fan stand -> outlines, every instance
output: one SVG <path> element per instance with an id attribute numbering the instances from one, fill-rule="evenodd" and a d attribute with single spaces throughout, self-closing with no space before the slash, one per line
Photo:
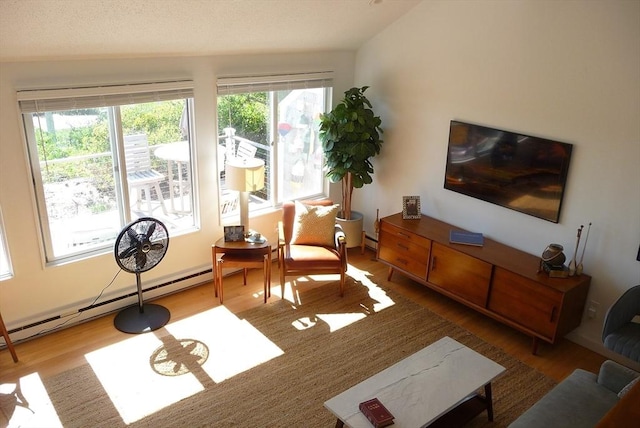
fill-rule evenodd
<path id="1" fill-rule="evenodd" d="M 125 333 L 138 334 L 155 330 L 160 328 L 167 324 L 170 318 L 170 314 L 169 310 L 162 306 L 155 304 L 143 304 L 142 287 L 139 272 L 135 272 L 138 294 L 138 305 L 131 306 L 124 309 L 117 314 L 114 320 L 114 324 L 117 329 Z"/>

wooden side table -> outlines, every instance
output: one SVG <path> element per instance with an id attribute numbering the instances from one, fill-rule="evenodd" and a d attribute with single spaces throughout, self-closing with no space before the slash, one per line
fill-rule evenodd
<path id="1" fill-rule="evenodd" d="M 271 294 L 270 290 L 271 286 L 271 266 L 272 260 L 271 251 L 271 247 L 267 240 L 260 243 L 254 243 L 246 241 L 232 242 L 225 241 L 224 238 L 220 238 L 212 247 L 213 278 L 215 294 L 223 304 L 223 281 L 222 268 L 243 268 L 243 275 L 244 285 L 247 285 L 247 273 L 249 268 L 262 268 L 264 277 L 264 303 Z"/>
<path id="2" fill-rule="evenodd" d="M 13 361 L 17 363 L 18 361 L 18 357 L 5 325 L 1 315 L 0 313 L 0 330 L 5 340 L 7 347 L 12 355 Z"/>

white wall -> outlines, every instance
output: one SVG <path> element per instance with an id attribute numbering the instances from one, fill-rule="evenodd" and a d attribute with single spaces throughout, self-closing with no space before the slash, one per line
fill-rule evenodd
<path id="1" fill-rule="evenodd" d="M 353 85 L 354 52 L 330 52 L 309 54 L 166 58 L 8 63 L 0 63 L 0 201 L 3 211 L 9 249 L 12 259 L 15 277 L 0 283 L 0 308 L 8 330 L 61 314 L 71 313 L 89 304 L 110 281 L 119 269 L 111 253 L 56 267 L 44 267 L 32 186 L 15 93 L 20 89 L 127 83 L 181 79 L 194 80 L 197 165 L 197 182 L 200 198 L 201 231 L 192 234 L 172 237 L 169 251 L 159 266 L 141 275 L 145 288 L 211 268 L 211 244 L 223 234 L 218 217 L 216 154 L 216 77 L 226 75 L 280 73 L 328 70 L 335 70 L 335 90 L 339 94 Z M 100 301 L 136 291 L 135 276 L 122 272 Z M 252 227 L 263 232 L 272 242 L 276 242 L 276 225 L 280 215 L 277 210 L 268 215 L 252 220 Z M 18 340 L 60 322 L 56 321 L 47 325 L 12 335 L 12 339 Z M 126 302 L 122 301 L 100 310 L 113 310 L 136 302 L 135 297 Z M 89 311 L 73 321 L 96 315 L 98 311 Z M 193 282 L 201 282 L 212 276 L 194 278 Z"/>
<path id="2" fill-rule="evenodd" d="M 605 309 L 627 288 L 640 283 L 640 264 L 636 259 L 640 238 L 640 1 L 462 1 L 425 1 L 366 44 L 357 54 L 355 84 L 372 86 L 367 93 L 383 120 L 385 142 L 380 156 L 374 159 L 375 169 L 374 183 L 354 193 L 354 206 L 365 213 L 365 225 L 371 237 L 377 207 L 381 216 L 401 211 L 401 195 L 421 195 L 422 212 L 466 229 L 482 232 L 493 239 L 537 255 L 552 241 L 564 245 L 568 258 L 572 258 L 578 226 L 593 223 L 584 260 L 585 272 L 593 277 L 589 297 L 601 304 L 595 320 L 584 318 L 581 325 L 569 338 L 595 350 L 602 350 L 600 337 Z M 575 144 L 559 225 L 447 191 L 443 188 L 449 120 L 458 119 Z"/>

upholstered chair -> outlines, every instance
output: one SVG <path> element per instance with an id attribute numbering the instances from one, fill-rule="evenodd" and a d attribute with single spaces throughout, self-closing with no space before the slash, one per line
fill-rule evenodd
<path id="1" fill-rule="evenodd" d="M 278 260 L 280 272 L 280 279 L 282 295 L 284 295 L 285 277 L 290 276 L 295 276 L 325 274 L 340 274 L 340 295 L 344 296 L 345 280 L 347 264 L 346 237 L 340 226 L 334 221 L 339 207 L 328 200 L 321 201 L 291 202 L 285 202 L 282 209 L 283 213 L 279 226 L 279 237 Z"/>
<path id="2" fill-rule="evenodd" d="M 640 314 L 640 285 L 636 285 L 625 292 L 609 309 L 606 315 L 603 329 L 602 338 L 605 347 L 634 361 L 640 362 L 640 323 L 633 319 Z"/>

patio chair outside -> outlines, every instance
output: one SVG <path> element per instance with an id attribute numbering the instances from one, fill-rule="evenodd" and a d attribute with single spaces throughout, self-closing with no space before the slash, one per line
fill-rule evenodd
<path id="1" fill-rule="evenodd" d="M 159 202 L 163 212 L 166 216 L 167 212 L 164 204 L 164 200 L 160 186 L 160 183 L 165 180 L 165 176 L 152 168 L 148 141 L 146 134 L 138 134 L 134 135 L 124 136 L 125 158 L 128 184 L 132 192 L 136 192 L 136 203 L 139 210 L 141 209 L 141 203 L 146 201 L 148 208 L 147 212 L 151 215 L 152 210 L 151 188 L 154 187 Z M 141 193 L 144 192 L 144 199 Z"/>

